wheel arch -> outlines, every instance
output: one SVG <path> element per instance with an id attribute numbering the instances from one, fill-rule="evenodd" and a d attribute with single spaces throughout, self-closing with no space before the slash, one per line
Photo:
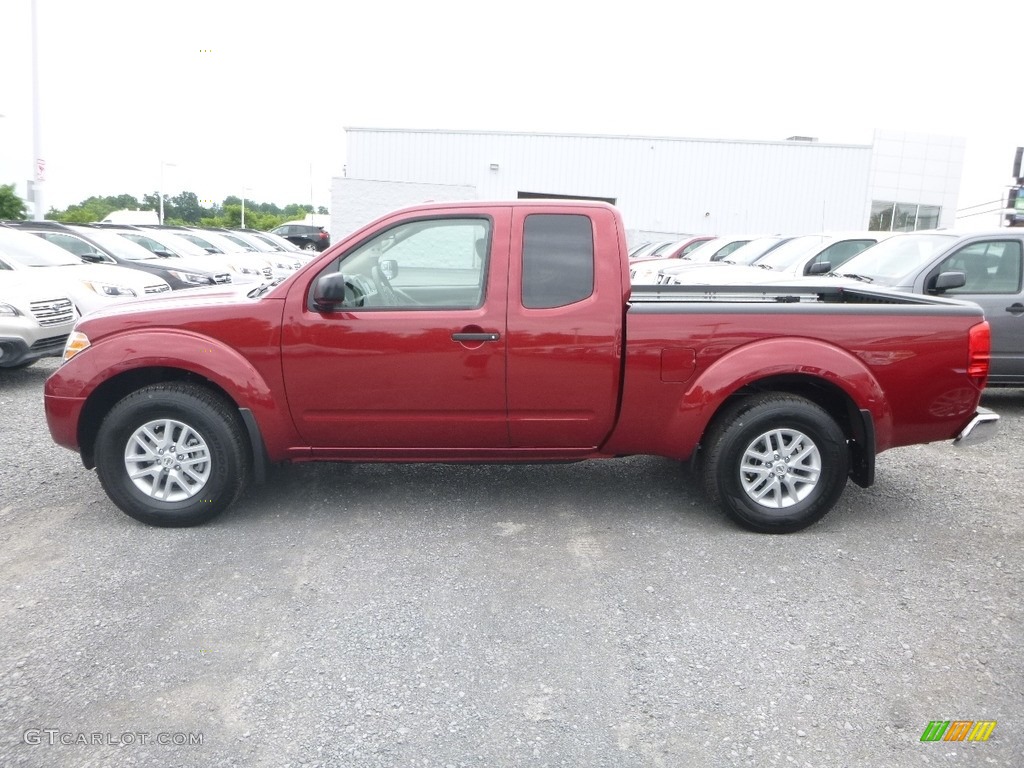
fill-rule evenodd
<path id="1" fill-rule="evenodd" d="M 850 394 L 835 383 L 819 377 L 805 374 L 780 374 L 770 376 L 748 383 L 732 392 L 721 401 L 704 427 L 691 461 L 695 467 L 699 464 L 703 443 L 707 436 L 715 430 L 736 402 L 742 398 L 765 393 L 788 394 L 801 397 L 817 405 L 832 416 L 849 441 L 851 457 L 851 477 L 859 485 L 866 488 L 873 483 L 876 450 L 875 439 L 875 421 L 871 411 L 858 405 Z"/>
<path id="2" fill-rule="evenodd" d="M 884 447 L 890 444 L 892 431 L 892 411 L 884 391 L 869 367 L 852 352 L 816 339 L 788 337 L 758 341 L 733 350 L 708 367 L 688 388 L 682 399 L 671 429 L 677 434 L 685 434 L 695 448 L 690 462 L 698 461 L 702 441 L 727 409 L 740 397 L 763 392 L 787 393 L 803 397 L 820 406 L 834 418 L 851 443 L 851 476 L 859 485 L 870 485 L 873 480 L 874 457 L 880 445 Z"/>
<path id="3" fill-rule="evenodd" d="M 268 462 L 266 449 L 259 426 L 250 409 L 241 407 L 231 393 L 214 381 L 191 370 L 169 366 L 148 366 L 124 371 L 104 381 L 93 390 L 84 404 L 77 424 L 77 437 L 81 458 L 85 467 L 91 469 L 95 467 L 95 442 L 100 425 L 113 406 L 130 393 L 151 384 L 178 382 L 195 384 L 215 393 L 237 408 L 247 436 L 253 465 L 253 477 L 258 483 L 264 479 Z"/>

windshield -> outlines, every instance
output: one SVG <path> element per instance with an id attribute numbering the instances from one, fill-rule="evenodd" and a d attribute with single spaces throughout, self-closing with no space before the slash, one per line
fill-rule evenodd
<path id="1" fill-rule="evenodd" d="M 278 242 L 273 234 L 265 233 L 256 233 L 246 233 L 251 239 L 259 241 L 271 247 L 274 251 L 301 252 L 298 248 L 294 247 L 289 241 Z"/>
<path id="2" fill-rule="evenodd" d="M 733 252 L 752 241 L 749 239 L 717 238 L 707 242 L 691 251 L 681 258 L 688 263 L 707 263 L 728 258 Z"/>
<path id="3" fill-rule="evenodd" d="M 785 270 L 798 261 L 803 256 L 827 240 L 827 235 L 807 235 L 794 238 L 771 251 L 755 263 L 760 266 L 775 270 Z"/>
<path id="4" fill-rule="evenodd" d="M 258 249 L 241 237 L 233 234 L 223 233 L 219 233 L 222 238 L 236 245 L 238 247 L 234 250 L 241 250 L 251 252 L 256 252 Z"/>
<path id="5" fill-rule="evenodd" d="M 129 231 L 117 231 L 120 236 L 147 249 L 153 253 L 164 252 L 177 256 L 207 256 L 208 252 L 203 248 L 182 238 L 166 232 L 159 232 L 154 234 Z"/>
<path id="6" fill-rule="evenodd" d="M 35 235 L 5 229 L 0 226 L 0 252 L 7 256 L 13 261 L 24 266 L 37 267 L 82 265 L 82 261 L 61 247 L 52 244 Z"/>
<path id="7" fill-rule="evenodd" d="M 96 229 L 73 230 L 92 240 L 118 257 L 134 261 L 152 260 L 157 258 L 154 254 L 139 245 L 127 241 L 115 232 Z"/>
<path id="8" fill-rule="evenodd" d="M 868 278 L 881 284 L 898 285 L 901 278 L 915 271 L 951 244 L 957 236 L 948 234 L 910 234 L 897 235 L 882 241 L 846 261 L 838 271 L 842 275 L 853 274 Z"/>
<path id="9" fill-rule="evenodd" d="M 728 263 L 743 265 L 749 265 L 760 259 L 765 253 L 770 251 L 786 238 L 779 237 L 769 237 L 765 238 L 758 238 L 738 248 L 722 260 Z"/>

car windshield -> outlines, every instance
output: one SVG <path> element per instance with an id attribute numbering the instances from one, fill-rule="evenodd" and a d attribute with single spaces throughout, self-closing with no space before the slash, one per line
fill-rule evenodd
<path id="1" fill-rule="evenodd" d="M 243 238 L 234 234 L 222 233 L 218 233 L 222 238 L 236 245 L 235 250 L 239 250 L 251 252 L 256 252 L 260 250 Z"/>
<path id="2" fill-rule="evenodd" d="M 50 243 L 32 234 L 5 229 L 0 226 L 0 252 L 9 257 L 13 261 L 24 266 L 35 267 L 64 266 L 81 266 L 83 262 L 78 258 L 59 246 Z"/>
<path id="3" fill-rule="evenodd" d="M 768 252 L 774 248 L 786 238 L 779 237 L 768 237 L 756 239 L 738 248 L 727 256 L 722 260 L 728 263 L 743 265 L 748 265 L 757 261 Z"/>
<path id="4" fill-rule="evenodd" d="M 686 263 L 707 263 L 726 258 L 745 244 L 749 243 L 750 239 L 722 238 L 712 239 L 682 257 Z"/>
<path id="5" fill-rule="evenodd" d="M 774 270 L 782 271 L 787 269 L 798 261 L 803 256 L 827 240 L 827 235 L 805 235 L 793 239 L 779 246 L 759 259 L 755 263 L 759 266 Z"/>
<path id="6" fill-rule="evenodd" d="M 629 257 L 630 259 L 645 258 L 649 257 L 652 251 L 672 244 L 672 241 L 659 241 L 648 243 L 634 250 Z"/>
<path id="7" fill-rule="evenodd" d="M 163 251 L 176 256 L 208 256 L 208 250 L 168 232 L 144 233 L 132 231 L 117 231 L 120 236 L 145 248 L 155 253 Z"/>
<path id="8" fill-rule="evenodd" d="M 869 278 L 874 282 L 882 284 L 897 285 L 901 278 L 916 271 L 920 267 L 949 246 L 956 236 L 951 234 L 909 234 L 890 237 L 863 251 L 842 264 L 841 268 L 837 270 L 840 274 L 847 275 L 851 274 Z"/>
<path id="9" fill-rule="evenodd" d="M 266 233 L 258 233 L 252 232 L 250 233 L 245 233 L 250 239 L 257 240 L 268 246 L 273 250 L 278 252 L 283 251 L 291 252 L 300 250 L 292 246 L 291 242 L 285 241 L 283 242 L 292 247 L 287 247 L 282 243 L 275 240 L 273 235 Z"/>
<path id="10" fill-rule="evenodd" d="M 155 260 L 157 256 L 141 246 L 126 240 L 115 232 L 96 229 L 75 229 L 75 231 L 92 240 L 116 256 L 133 261 Z"/>

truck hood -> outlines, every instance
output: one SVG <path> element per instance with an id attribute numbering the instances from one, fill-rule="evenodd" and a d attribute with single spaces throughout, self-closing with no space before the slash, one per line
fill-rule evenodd
<path id="1" fill-rule="evenodd" d="M 253 285 L 227 284 L 223 286 L 184 289 L 138 300 L 122 302 L 91 312 L 80 324 L 80 329 L 88 333 L 88 328 L 93 325 L 107 325 L 110 318 L 121 322 L 131 317 L 133 326 L 164 325 L 171 323 L 171 317 L 195 317 L 218 307 L 239 307 L 266 299 L 267 295 L 251 299 L 247 294 L 253 291 Z"/>

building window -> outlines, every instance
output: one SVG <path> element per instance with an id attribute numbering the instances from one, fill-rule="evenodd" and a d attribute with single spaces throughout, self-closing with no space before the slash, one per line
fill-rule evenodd
<path id="1" fill-rule="evenodd" d="M 522 290 L 522 303 L 525 308 L 544 309 L 565 306 L 582 300 L 592 295 L 594 287 L 594 244 L 591 220 L 587 216 L 571 214 L 531 214 L 526 217 L 524 229 Z"/>
<path id="2" fill-rule="evenodd" d="M 941 209 L 939 206 L 924 205 L 884 201 L 873 201 L 868 230 L 875 231 L 911 231 L 937 228 Z"/>

